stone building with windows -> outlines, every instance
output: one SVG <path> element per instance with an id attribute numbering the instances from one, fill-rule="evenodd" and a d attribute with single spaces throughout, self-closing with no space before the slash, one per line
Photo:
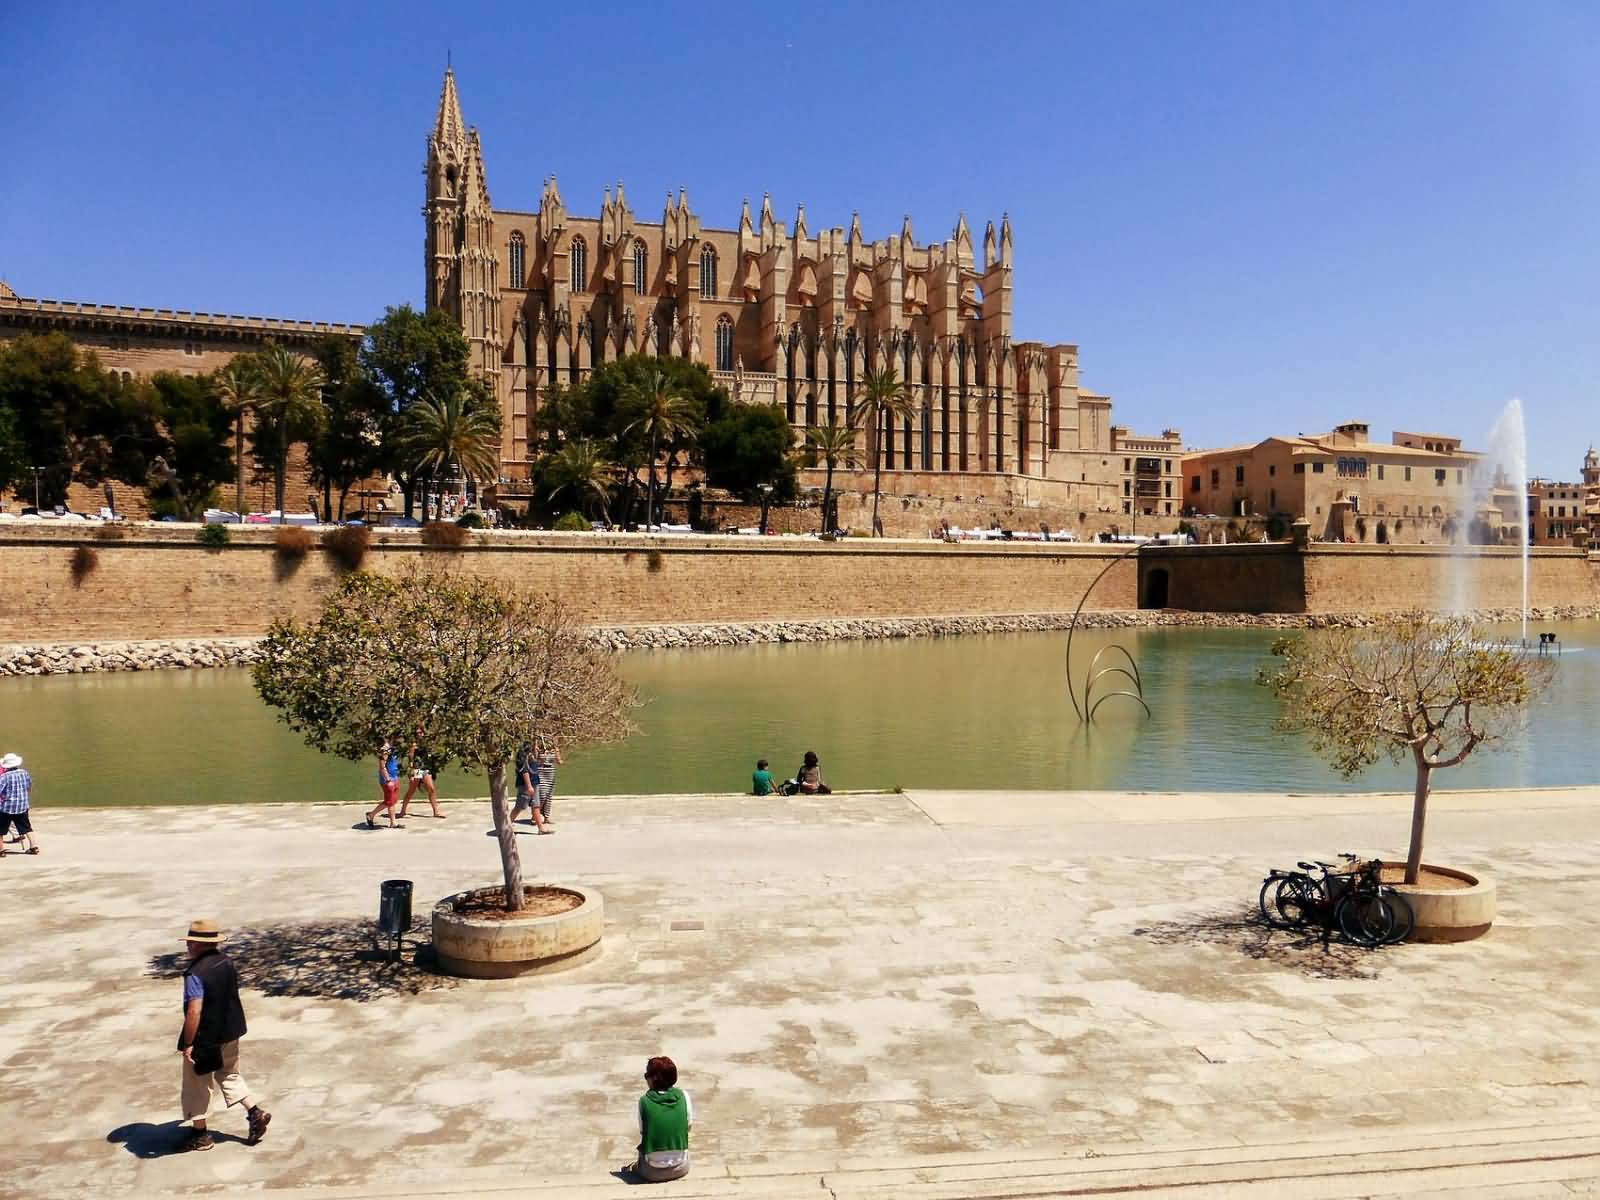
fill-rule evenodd
<path id="1" fill-rule="evenodd" d="M 1480 489 L 1477 477 L 1481 455 L 1461 448 L 1460 438 L 1396 432 L 1389 443 L 1371 441 L 1368 424 L 1352 420 L 1323 435 L 1270 437 L 1254 444 L 1187 452 L 1182 459 L 1185 515 L 1282 518 L 1287 523 L 1302 518 L 1309 520 L 1313 535 L 1324 540 L 1407 543 L 1434 543 L 1465 540 L 1474 521 L 1488 521 L 1499 539 L 1502 525 L 1517 525 L 1514 495 L 1509 513 L 1491 489 Z"/>
<path id="2" fill-rule="evenodd" d="M 453 72 L 447 69 L 425 154 L 426 303 L 456 318 L 503 407 L 502 494 L 526 474 L 542 398 L 553 385 L 577 383 L 596 365 L 635 353 L 685 357 L 705 364 L 738 402 L 779 405 L 795 428 L 850 420 L 867 372 L 891 368 L 908 386 L 917 414 L 889 430 L 882 446 L 885 490 L 908 494 L 933 491 L 1118 512 L 1125 475 L 1113 443 L 1109 398 L 1080 386 L 1077 346 L 1016 340 L 1012 332 L 1013 232 L 1008 218 L 975 236 L 963 215 L 944 240 L 919 241 L 907 216 L 897 234 L 868 241 L 860 221 L 813 230 L 802 205 L 789 223 L 778 219 L 767 196 L 754 211 L 746 200 L 735 228 L 705 226 L 681 189 L 668 195 L 657 220 L 636 214 L 622 184 L 606 189 L 594 215 L 569 212 L 554 177 L 546 177 L 532 208 L 497 207 L 491 202 L 484 151 L 476 129 L 465 125 Z"/>
<path id="3" fill-rule="evenodd" d="M 1182 478 L 1180 470 L 1183 453 L 1181 433 L 1175 429 L 1165 429 L 1159 438 L 1136 435 L 1124 426 L 1113 426 L 1112 433 L 1114 453 L 1121 456 L 1122 483 L 1121 512 L 1128 515 L 1169 516 L 1179 514 L 1183 506 Z"/>

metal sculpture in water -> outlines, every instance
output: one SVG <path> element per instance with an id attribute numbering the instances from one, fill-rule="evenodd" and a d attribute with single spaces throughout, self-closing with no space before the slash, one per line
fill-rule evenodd
<path id="1" fill-rule="evenodd" d="M 1093 656 L 1085 675 L 1081 705 L 1073 685 L 1071 655 L 1073 638 L 1079 617 L 1091 591 L 1111 568 L 1137 553 L 1140 547 L 1136 544 L 1106 564 L 1085 589 L 1075 610 L 1068 629 L 1066 674 L 1069 698 L 1081 723 L 1092 724 L 1100 704 L 1117 697 L 1130 698 L 1143 709 L 1148 720 L 1153 714 L 1143 696 L 1142 681 L 1137 664 L 1131 653 L 1121 644 L 1113 643 L 1102 648 Z M 1094 696 L 1095 686 L 1106 675 L 1122 675 L 1132 684 L 1132 691 L 1125 687 Z M 1115 663 L 1101 668 L 1101 658 L 1108 654 L 1120 654 L 1127 664 Z"/>

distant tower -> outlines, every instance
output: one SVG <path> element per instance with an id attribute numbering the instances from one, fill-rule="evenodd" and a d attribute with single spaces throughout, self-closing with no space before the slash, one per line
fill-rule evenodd
<path id="1" fill-rule="evenodd" d="M 452 69 L 446 69 L 435 125 L 427 141 L 425 224 L 426 307 L 445 310 L 454 318 L 471 345 L 470 363 L 488 380 L 498 396 L 502 349 L 498 268 L 492 214 L 477 131 L 464 126 Z"/>
<path id="2" fill-rule="evenodd" d="M 1600 454 L 1592 444 L 1584 458 L 1582 476 L 1585 486 L 1589 488 L 1600 487 Z"/>

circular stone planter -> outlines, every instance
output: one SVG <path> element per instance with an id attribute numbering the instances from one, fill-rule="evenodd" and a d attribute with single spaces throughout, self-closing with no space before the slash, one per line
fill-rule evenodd
<path id="1" fill-rule="evenodd" d="M 1496 889 L 1493 881 L 1453 869 L 1424 864 L 1419 884 L 1388 883 L 1409 900 L 1415 915 L 1415 927 L 1410 940 L 1418 942 L 1456 942 L 1480 937 L 1491 928 L 1496 912 Z M 1429 883 L 1429 873 L 1465 885 L 1445 886 L 1440 882 Z M 1399 866 L 1403 873 L 1403 859 Z"/>
<path id="2" fill-rule="evenodd" d="M 581 898 L 575 907 L 552 915 L 504 918 L 456 911 L 457 900 L 476 898 L 491 888 L 446 897 L 436 904 L 432 913 L 432 939 L 434 954 L 442 971 L 471 978 L 503 978 L 562 970 L 589 960 L 599 952 L 604 920 L 603 901 L 599 892 L 587 888 L 562 886 L 552 888 Z"/>

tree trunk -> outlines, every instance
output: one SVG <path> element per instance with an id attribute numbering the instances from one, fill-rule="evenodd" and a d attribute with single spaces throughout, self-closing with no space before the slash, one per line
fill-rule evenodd
<path id="1" fill-rule="evenodd" d="M 822 533 L 826 534 L 830 532 L 830 521 L 829 516 L 831 509 L 832 483 L 834 464 L 830 458 L 826 463 L 825 486 L 822 508 Z"/>
<path id="2" fill-rule="evenodd" d="M 655 522 L 656 465 L 659 449 L 657 436 L 652 433 L 650 455 L 650 460 L 648 466 L 648 489 L 646 519 L 646 533 Z"/>
<path id="3" fill-rule="evenodd" d="M 275 504 L 278 514 L 278 523 L 283 523 L 285 498 L 288 445 L 287 424 L 285 420 L 280 425 L 278 453 L 276 457 L 274 486 Z"/>
<path id="4" fill-rule="evenodd" d="M 1414 751 L 1416 766 L 1416 777 L 1413 812 L 1409 845 L 1404 880 L 1406 884 L 1414 884 L 1418 881 L 1422 859 L 1427 800 L 1430 792 L 1432 768 L 1427 762 L 1419 749 Z"/>
<path id="5" fill-rule="evenodd" d="M 398 477 L 402 480 L 403 494 L 403 514 L 406 519 L 412 519 L 414 515 L 414 501 L 415 477 L 411 475 Z"/>
<path id="6" fill-rule="evenodd" d="M 244 412 L 242 407 L 237 415 L 235 429 L 236 485 L 236 501 L 235 510 L 242 520 L 244 511 L 245 470 L 243 456 Z"/>
<path id="7" fill-rule="evenodd" d="M 488 773 L 493 821 L 503 869 L 505 906 L 508 911 L 517 911 L 524 907 L 523 881 L 516 832 L 512 824 L 506 794 L 505 763 L 497 759 L 490 767 Z"/>
<path id="8" fill-rule="evenodd" d="M 352 484 L 346 483 L 340 487 L 337 516 L 341 523 L 344 519 L 348 495 Z"/>
<path id="9" fill-rule="evenodd" d="M 329 523 L 332 506 L 332 487 L 331 480 L 325 476 L 323 483 L 323 509 L 320 515 L 323 523 Z"/>
<path id="10" fill-rule="evenodd" d="M 880 409 L 876 416 L 873 429 L 874 485 L 872 520 L 872 531 L 874 537 L 882 536 L 882 527 L 879 515 L 879 502 L 881 491 L 881 478 L 883 438 L 879 427 L 884 417 L 884 410 Z"/>

